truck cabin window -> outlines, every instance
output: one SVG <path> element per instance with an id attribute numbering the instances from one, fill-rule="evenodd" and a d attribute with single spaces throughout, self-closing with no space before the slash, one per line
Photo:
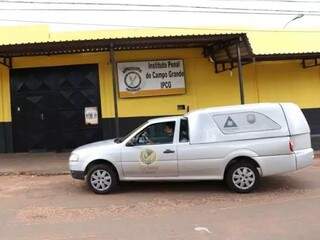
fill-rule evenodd
<path id="1" fill-rule="evenodd" d="M 240 113 L 223 114 L 215 115 L 211 116 L 223 134 L 231 134 L 242 133 L 262 131 L 266 131 L 277 130 L 281 129 L 281 126 L 269 117 L 264 114 L 256 112 L 238 112 Z"/>
<path id="2" fill-rule="evenodd" d="M 137 134 L 134 138 L 135 145 L 142 145 L 161 144 L 168 144 L 173 143 L 174 134 L 175 128 L 175 121 L 171 121 L 169 122 L 163 122 L 150 125 Z"/>
<path id="3" fill-rule="evenodd" d="M 188 120 L 186 119 L 181 119 L 180 125 L 180 129 L 179 142 L 189 142 L 189 137 Z"/>

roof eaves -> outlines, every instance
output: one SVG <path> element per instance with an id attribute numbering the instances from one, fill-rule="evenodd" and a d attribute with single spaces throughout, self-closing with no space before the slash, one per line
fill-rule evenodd
<path id="1" fill-rule="evenodd" d="M 248 39 L 246 35 L 246 33 L 219 33 L 213 34 L 209 33 L 207 34 L 187 34 L 171 35 L 173 34 L 165 35 L 156 35 L 129 37 L 125 37 L 99 38 L 77 39 L 70 40 L 48 41 L 41 41 L 29 42 L 17 43 L 1 44 L 0 46 L 8 46 L 25 45 L 38 44 L 59 43 L 84 42 L 89 41 L 107 41 L 128 40 L 133 40 L 154 39 L 172 39 L 187 38 L 185 37 L 192 38 L 207 38 L 209 37 L 216 38 L 219 36 L 223 37 L 230 36 L 243 36 L 248 42 Z"/>
<path id="2" fill-rule="evenodd" d="M 284 60 L 290 60 L 307 59 L 320 58 L 320 52 L 303 52 L 301 53 L 282 53 L 264 54 L 259 54 L 255 55 L 255 60 L 258 61 L 265 61 Z"/>
<path id="3" fill-rule="evenodd" d="M 237 37 L 237 38 L 241 36 L 245 41 L 246 49 L 249 43 L 245 33 L 230 33 L 228 34 L 208 34 L 165 36 L 149 37 L 138 37 L 116 38 L 93 39 L 89 40 L 80 40 L 58 41 L 40 42 L 28 43 L 14 44 L 0 45 L 0 55 L 4 57 L 31 56 L 73 53 L 107 51 L 110 49 L 112 43 L 114 50 L 144 49 L 165 48 L 188 47 L 203 47 L 204 45 Z M 248 47 L 248 50 L 252 52 L 252 48 Z"/>

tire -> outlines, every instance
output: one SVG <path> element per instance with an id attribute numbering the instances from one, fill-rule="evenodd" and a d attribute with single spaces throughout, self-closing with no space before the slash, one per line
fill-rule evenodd
<path id="1" fill-rule="evenodd" d="M 226 182 L 229 189 L 235 192 L 242 193 L 248 193 L 253 191 L 258 186 L 260 181 L 260 177 L 259 173 L 257 169 L 254 165 L 249 162 L 245 161 L 240 161 L 242 162 L 237 162 L 230 166 L 227 171 L 226 176 Z"/>
<path id="2" fill-rule="evenodd" d="M 88 186 L 90 190 L 97 194 L 106 194 L 114 191 L 118 187 L 119 183 L 118 175 L 117 174 L 113 168 L 108 165 L 104 164 L 98 164 L 93 166 L 89 169 L 89 170 L 86 176 L 86 181 Z"/>

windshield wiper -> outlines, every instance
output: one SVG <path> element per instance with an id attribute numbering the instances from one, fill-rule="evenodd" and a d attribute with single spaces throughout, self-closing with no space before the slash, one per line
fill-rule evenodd
<path id="1" fill-rule="evenodd" d="M 125 137 L 118 137 L 120 138 L 115 138 L 114 141 L 116 143 L 120 143 L 124 141 Z"/>

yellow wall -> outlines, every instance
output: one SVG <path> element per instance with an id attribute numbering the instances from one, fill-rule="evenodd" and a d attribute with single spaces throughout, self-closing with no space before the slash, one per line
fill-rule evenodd
<path id="1" fill-rule="evenodd" d="M 0 122 L 10 122 L 11 120 L 11 114 L 10 95 L 9 76 L 9 71 L 6 66 L 0 65 Z"/>
<path id="2" fill-rule="evenodd" d="M 11 44 L 24 43 L 43 42 L 48 41 L 50 37 L 49 29 L 49 25 L 36 25 L 30 26 L 0 26 L 0 44 Z"/>
<path id="3" fill-rule="evenodd" d="M 287 101 L 294 102 L 302 108 L 320 108 L 320 99 L 319 95 L 320 87 L 320 67 L 315 67 L 304 69 L 302 68 L 301 61 L 278 61 L 276 62 L 263 62 L 255 64 L 256 77 L 258 86 L 258 90 L 259 100 L 262 102 L 280 102 Z"/>
<path id="4" fill-rule="evenodd" d="M 320 50 L 319 39 L 320 41 L 320 32 L 318 31 L 246 31 L 251 46 L 253 50 L 254 54 L 263 54 L 286 53 L 298 53 L 319 52 Z"/>
<path id="5" fill-rule="evenodd" d="M 182 114 L 186 111 L 177 111 L 177 104 L 184 104 L 190 106 L 190 110 L 204 107 L 235 104 L 240 104 L 238 77 L 237 69 L 216 74 L 212 64 L 202 54 L 202 49 L 173 49 L 169 50 L 148 50 L 116 52 L 116 61 L 129 61 L 159 59 L 184 59 L 186 83 L 186 94 L 182 95 L 123 99 L 118 99 L 119 117 L 170 115 Z M 263 102 L 273 102 L 292 101 L 304 108 L 313 108 L 320 107 L 320 99 L 318 95 L 320 88 L 320 71 L 318 67 L 303 69 L 300 61 L 278 61 L 276 62 L 262 62 L 245 65 L 243 69 L 245 94 L 246 103 Z M 102 114 L 103 118 L 114 117 L 111 67 L 108 53 L 88 53 L 82 54 L 13 58 L 13 68 L 41 67 L 96 63 L 99 67 L 100 91 Z M 6 67 L 0 65 L 0 122 L 11 121 L 10 100 L 9 71 Z"/>

